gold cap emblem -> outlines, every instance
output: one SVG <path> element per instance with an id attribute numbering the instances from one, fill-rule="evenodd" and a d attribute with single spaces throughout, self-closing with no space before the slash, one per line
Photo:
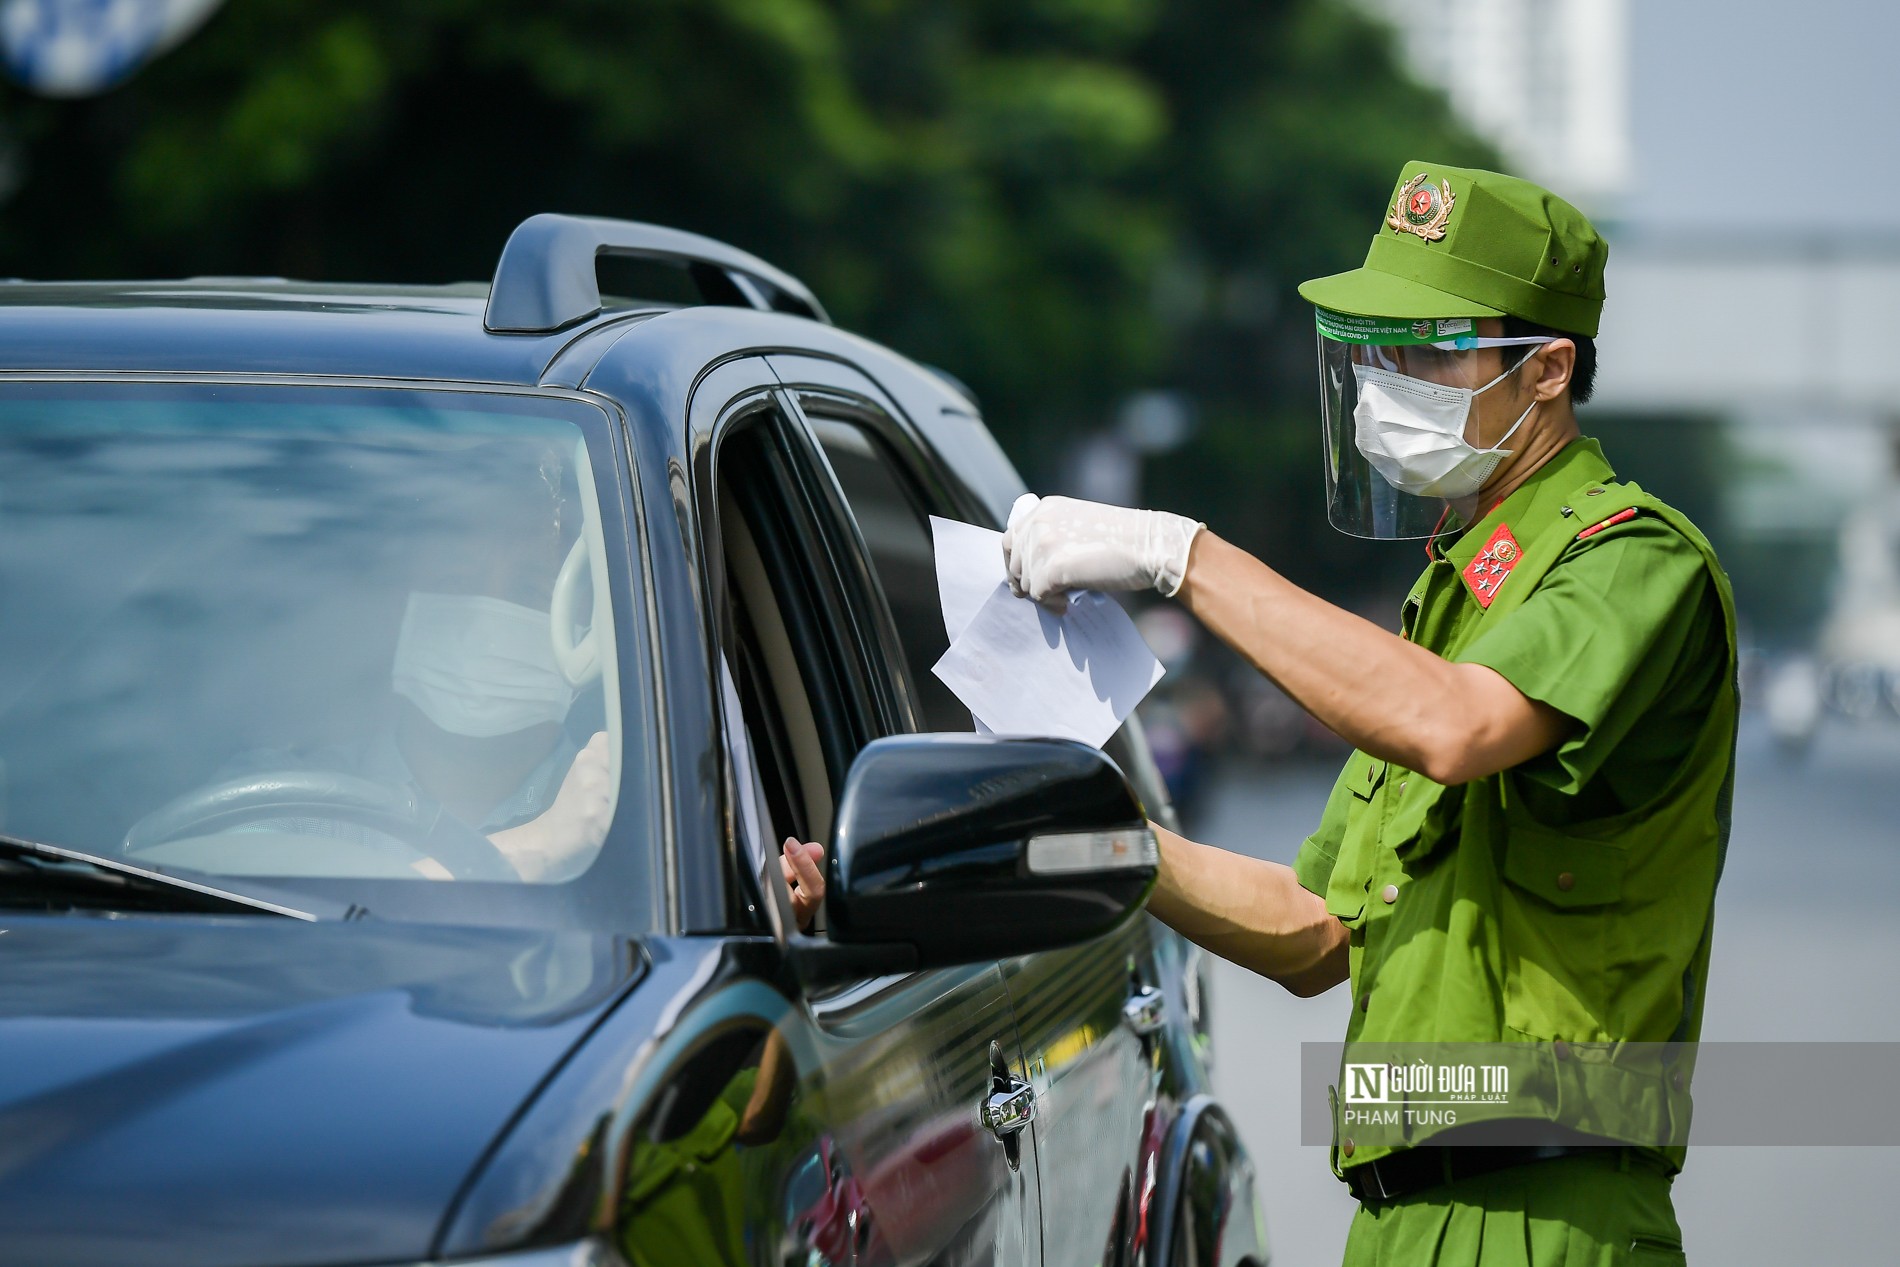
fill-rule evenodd
<path id="1" fill-rule="evenodd" d="M 1385 221 L 1393 231 L 1414 233 L 1424 241 L 1437 241 L 1445 238 L 1447 222 L 1456 202 L 1448 180 L 1441 180 L 1437 187 L 1431 186 L 1427 173 L 1419 173 L 1402 185 Z"/>

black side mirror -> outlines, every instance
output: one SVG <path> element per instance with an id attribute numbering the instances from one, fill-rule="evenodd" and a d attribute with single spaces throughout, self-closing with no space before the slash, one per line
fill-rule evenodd
<path id="1" fill-rule="evenodd" d="M 937 967 L 1020 955 L 1079 943 L 1108 931 L 1141 905 L 1158 869 L 1158 849 L 1141 803 L 1113 761 L 1095 748 L 1067 740 L 949 734 L 888 737 L 868 745 L 854 761 L 839 802 L 828 863 L 826 909 L 830 955 L 813 944 L 803 956 L 808 981 L 824 959 L 835 973 L 855 964 L 860 973 Z"/>

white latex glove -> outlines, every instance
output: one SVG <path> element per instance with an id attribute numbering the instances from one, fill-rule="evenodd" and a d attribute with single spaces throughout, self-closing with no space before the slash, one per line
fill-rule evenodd
<path id="1" fill-rule="evenodd" d="M 1133 509 L 1057 496 L 1039 499 L 1025 494 L 1012 509 L 1009 528 L 1001 539 L 1012 591 L 1044 603 L 1061 600 L 1068 590 L 1124 591 L 1152 587 L 1168 597 L 1177 593 L 1183 581 L 1193 540 L 1204 524 L 1167 512 Z"/>

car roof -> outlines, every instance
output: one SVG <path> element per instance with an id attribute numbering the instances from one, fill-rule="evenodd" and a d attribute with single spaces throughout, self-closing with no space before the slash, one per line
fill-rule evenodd
<path id="1" fill-rule="evenodd" d="M 718 240 L 664 226 L 542 212 L 519 223 L 503 247 L 492 282 L 429 287 L 300 283 L 281 279 L 208 277 L 150 282 L 0 283 L 0 366 L 10 370 L 258 373 L 535 384 L 563 348 L 604 325 L 648 317 L 670 305 L 617 300 L 600 292 L 597 264 L 604 257 L 658 261 L 682 271 L 706 307 L 734 306 L 829 323 L 822 306 L 801 281 L 759 258 Z"/>
<path id="2" fill-rule="evenodd" d="M 667 306 L 649 303 L 610 307 L 591 319 L 555 332 L 492 334 L 482 324 L 490 289 L 487 283 L 421 286 L 318 283 L 246 278 L 194 278 L 174 281 L 71 282 L 12 282 L 0 284 L 0 364 L 11 370 L 132 372 L 247 373 L 535 384 L 564 346 L 605 325 L 651 316 Z"/>

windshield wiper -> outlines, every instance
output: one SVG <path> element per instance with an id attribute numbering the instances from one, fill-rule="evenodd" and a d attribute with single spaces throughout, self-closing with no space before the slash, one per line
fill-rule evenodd
<path id="1" fill-rule="evenodd" d="M 31 906 L 53 909 L 84 908 L 172 912 L 272 914 L 312 922 L 319 916 L 257 897 L 215 888 L 112 859 L 0 834 L 0 906 L 20 906 L 19 898 L 28 898 Z"/>

